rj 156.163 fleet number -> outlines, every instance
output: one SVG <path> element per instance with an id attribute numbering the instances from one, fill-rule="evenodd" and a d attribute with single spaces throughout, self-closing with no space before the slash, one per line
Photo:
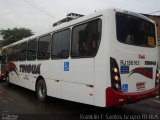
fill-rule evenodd
<path id="1" fill-rule="evenodd" d="M 139 61 L 131 60 L 120 60 L 120 65 L 123 66 L 135 65 L 139 65 L 141 63 Z"/>

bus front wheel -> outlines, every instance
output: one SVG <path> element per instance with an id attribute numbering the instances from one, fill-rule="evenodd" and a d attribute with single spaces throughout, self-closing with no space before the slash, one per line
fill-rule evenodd
<path id="1" fill-rule="evenodd" d="M 9 79 L 9 75 L 8 74 L 5 78 L 5 80 L 8 86 L 12 85 L 11 84 Z"/>
<path id="2" fill-rule="evenodd" d="M 47 90 L 45 82 L 43 79 L 40 79 L 37 84 L 36 90 L 37 96 L 39 101 L 43 101 L 42 102 L 46 100 L 47 94 Z"/>

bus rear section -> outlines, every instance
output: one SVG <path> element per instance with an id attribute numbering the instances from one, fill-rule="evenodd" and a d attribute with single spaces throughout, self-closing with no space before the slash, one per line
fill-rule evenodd
<path id="1" fill-rule="evenodd" d="M 159 89 L 158 68 L 158 51 L 157 47 L 155 23 L 149 19 L 141 15 L 124 11 L 115 11 L 115 16 L 112 17 L 115 18 L 115 30 L 112 32 L 116 34 L 114 36 L 114 34 L 110 36 L 110 61 L 111 83 L 111 87 L 107 88 L 106 91 L 106 105 L 107 107 L 126 104 L 137 102 L 137 101 L 145 99 L 154 97 L 160 93 L 158 93 Z"/>

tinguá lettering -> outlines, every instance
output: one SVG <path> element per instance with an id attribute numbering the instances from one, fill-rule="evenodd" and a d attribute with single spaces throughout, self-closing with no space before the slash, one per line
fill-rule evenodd
<path id="1" fill-rule="evenodd" d="M 156 61 L 145 61 L 145 65 L 156 65 Z"/>
<path id="2" fill-rule="evenodd" d="M 20 72 L 25 73 L 39 74 L 40 74 L 40 68 L 41 64 L 35 65 L 30 65 L 32 64 L 26 65 L 22 65 L 24 64 L 20 65 Z"/>

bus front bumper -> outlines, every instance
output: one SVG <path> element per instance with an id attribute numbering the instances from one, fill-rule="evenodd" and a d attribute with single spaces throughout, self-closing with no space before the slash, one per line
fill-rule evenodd
<path id="1" fill-rule="evenodd" d="M 116 91 L 111 87 L 107 88 L 106 91 L 106 107 L 109 107 L 122 105 L 132 103 L 137 102 L 141 100 L 154 97 L 159 95 L 160 93 L 159 94 L 160 90 L 160 85 L 159 85 L 154 88 L 143 92 L 131 93 L 120 93 Z"/>

